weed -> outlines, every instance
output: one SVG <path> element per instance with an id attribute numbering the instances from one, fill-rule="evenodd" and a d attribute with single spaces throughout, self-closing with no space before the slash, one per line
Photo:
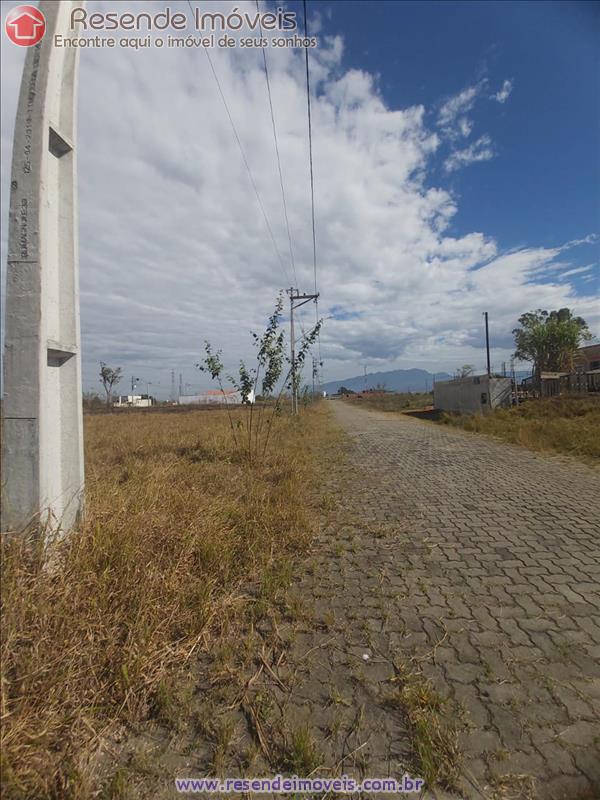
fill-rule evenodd
<path id="1" fill-rule="evenodd" d="M 468 416 L 444 414 L 440 421 L 468 431 L 487 434 L 535 450 L 545 450 L 568 454 L 585 460 L 600 459 L 600 397 L 588 396 L 584 397 L 567 395 L 553 398 L 529 400 L 511 409 L 497 409 L 489 414 Z"/>
<path id="2" fill-rule="evenodd" d="M 343 399 L 370 410 L 390 412 L 400 412 L 412 409 L 420 409 L 433 405 L 433 394 L 430 392 L 425 393 L 417 392 L 391 392 L 374 390 L 347 396 Z"/>
<path id="3" fill-rule="evenodd" d="M 444 713 L 444 703 L 421 673 L 410 669 L 404 665 L 396 663 L 397 680 L 400 684 L 398 688 L 388 699 L 391 704 L 400 706 L 409 724 L 415 771 L 423 777 L 429 786 L 439 785 L 449 789 L 456 788 L 460 773 L 461 758 L 458 743 L 458 734 L 455 721 L 448 719 Z"/>
<path id="4" fill-rule="evenodd" d="M 25 800 L 32 797 L 88 798 L 81 774 L 108 723 L 139 722 L 152 713 L 170 727 L 177 727 L 178 705 L 185 701 L 174 684 L 173 671 L 199 654 L 216 653 L 220 642 L 235 639 L 234 633 L 263 594 L 264 613 L 290 576 L 290 558 L 306 550 L 311 534 L 306 493 L 311 490 L 315 466 L 311 448 L 326 428 L 325 410 L 316 408 L 293 420 L 279 416 L 272 428 L 273 446 L 253 467 L 236 455 L 225 411 L 86 415 L 86 517 L 80 529 L 53 546 L 51 570 L 42 547 L 22 538 L 2 541 L 2 789 L 5 796 Z M 238 655 L 223 649 L 215 671 L 225 682 Z M 125 795 L 125 776 L 115 775 L 113 796 Z M 234 420 L 242 411 L 230 410 Z M 203 455 L 191 460 L 191 451 Z"/>
<path id="5" fill-rule="evenodd" d="M 295 729 L 288 735 L 286 751 L 284 757 L 284 766 L 290 773 L 303 777 L 310 775 L 313 771 L 319 767 L 321 759 L 314 739 L 307 723 Z"/>

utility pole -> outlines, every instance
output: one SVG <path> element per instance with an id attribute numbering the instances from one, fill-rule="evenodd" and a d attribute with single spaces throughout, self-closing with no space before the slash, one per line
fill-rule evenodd
<path id="1" fill-rule="evenodd" d="M 8 222 L 3 398 L 1 531 L 26 536 L 32 532 L 44 539 L 56 531 L 60 539 L 74 528 L 84 509 L 84 478 L 80 324 L 79 264 L 77 240 L 77 145 L 76 116 L 78 52 L 74 39 L 80 35 L 81 24 L 70 25 L 74 2 L 55 3 L 44 0 L 38 7 L 45 20 L 45 36 L 33 47 L 26 47 L 12 142 L 13 157 Z M 66 47 L 55 47 L 55 37 L 60 36 Z"/>
<path id="2" fill-rule="evenodd" d="M 485 328 L 486 344 L 487 366 L 487 373 L 488 379 L 491 375 L 490 356 L 489 334 L 488 313 L 486 310 L 483 314 L 485 318 Z"/>
<path id="3" fill-rule="evenodd" d="M 171 370 L 171 401 L 174 402 L 177 400 L 176 396 L 175 375 L 175 370 Z"/>
<path id="4" fill-rule="evenodd" d="M 290 298 L 290 346 L 291 368 L 292 402 L 292 414 L 298 414 L 298 392 L 296 368 L 295 341 L 294 318 L 294 311 L 311 300 L 318 300 L 319 293 L 311 294 L 300 294 L 299 290 L 292 287 L 287 292 Z"/>
<path id="5" fill-rule="evenodd" d="M 514 355 L 511 359 L 511 372 L 512 380 L 514 387 L 515 405 L 519 405 L 518 387 L 517 384 L 516 375 L 514 363 Z"/>
<path id="6" fill-rule="evenodd" d="M 183 391 L 183 380 L 182 373 L 179 373 L 179 396 L 182 396 L 184 392 Z"/>

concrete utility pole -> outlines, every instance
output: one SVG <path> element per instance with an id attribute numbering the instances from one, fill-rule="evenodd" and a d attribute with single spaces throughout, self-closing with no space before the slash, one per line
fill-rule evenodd
<path id="1" fill-rule="evenodd" d="M 298 289 L 290 288 L 287 292 L 290 298 L 290 347 L 291 369 L 292 399 L 292 414 L 298 414 L 299 409 L 296 368 L 294 318 L 294 311 L 311 300 L 317 300 L 320 294 L 300 294 Z"/>
<path id="2" fill-rule="evenodd" d="M 39 8 L 46 18 L 46 32 L 41 41 L 28 49 L 23 72 L 14 130 L 9 222 L 6 304 L 2 457 L 2 531 L 21 532 L 33 525 L 39 530 L 70 531 L 83 509 L 84 476 L 79 304 L 76 175 L 76 130 L 75 107 L 79 48 L 54 48 L 53 43 L 56 33 L 68 38 L 79 35 L 69 27 L 71 9 L 82 3 L 70 2 L 41 2 Z"/>

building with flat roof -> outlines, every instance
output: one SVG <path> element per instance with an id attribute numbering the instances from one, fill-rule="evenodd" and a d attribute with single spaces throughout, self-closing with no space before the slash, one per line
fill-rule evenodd
<path id="1" fill-rule="evenodd" d="M 469 375 L 465 377 L 444 381 L 436 381 L 433 388 L 434 400 L 434 408 L 441 410 L 456 413 L 466 414 L 487 413 L 498 407 L 509 407 L 512 403 L 512 382 L 510 378 L 484 375 L 478 376 Z"/>

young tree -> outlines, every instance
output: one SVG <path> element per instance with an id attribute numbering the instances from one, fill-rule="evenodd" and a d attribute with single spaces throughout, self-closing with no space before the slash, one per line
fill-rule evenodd
<path id="1" fill-rule="evenodd" d="M 263 335 L 252 333 L 253 342 L 257 350 L 256 367 L 250 368 L 241 360 L 237 376 L 227 375 L 229 381 L 240 394 L 246 410 L 243 422 L 234 423 L 227 403 L 226 407 L 235 444 L 244 450 L 250 461 L 264 456 L 267 450 L 274 419 L 281 414 L 281 402 L 284 389 L 291 387 L 292 374 L 300 375 L 306 356 L 317 337 L 322 323 L 318 322 L 304 337 L 293 364 L 285 357 L 284 335 L 280 328 L 283 311 L 283 299 L 280 293 Z M 224 367 L 221 358 L 221 351 L 214 351 L 210 343 L 205 341 L 205 358 L 195 366 L 218 382 L 220 389 L 224 393 L 223 381 Z M 260 393 L 262 397 L 274 398 L 274 402 L 260 405 L 255 416 L 253 399 Z M 287 360 L 290 367 L 284 376 L 284 364 Z"/>
<path id="2" fill-rule="evenodd" d="M 519 327 L 513 330 L 516 347 L 514 358 L 532 362 L 534 369 L 534 375 L 538 381 L 542 371 L 570 371 L 573 367 L 573 355 L 583 342 L 593 337 L 584 318 L 574 316 L 570 309 L 563 308 L 550 312 L 541 309 L 523 314 L 519 319 Z"/>
<path id="3" fill-rule="evenodd" d="M 103 384 L 106 395 L 106 402 L 107 408 L 110 408 L 113 388 L 122 379 L 122 368 L 113 369 L 103 362 L 100 362 L 100 380 Z"/>
<path id="4" fill-rule="evenodd" d="M 457 372 L 457 377 L 461 378 L 465 378 L 470 376 L 474 373 L 474 367 L 468 364 L 464 364 Z"/>

